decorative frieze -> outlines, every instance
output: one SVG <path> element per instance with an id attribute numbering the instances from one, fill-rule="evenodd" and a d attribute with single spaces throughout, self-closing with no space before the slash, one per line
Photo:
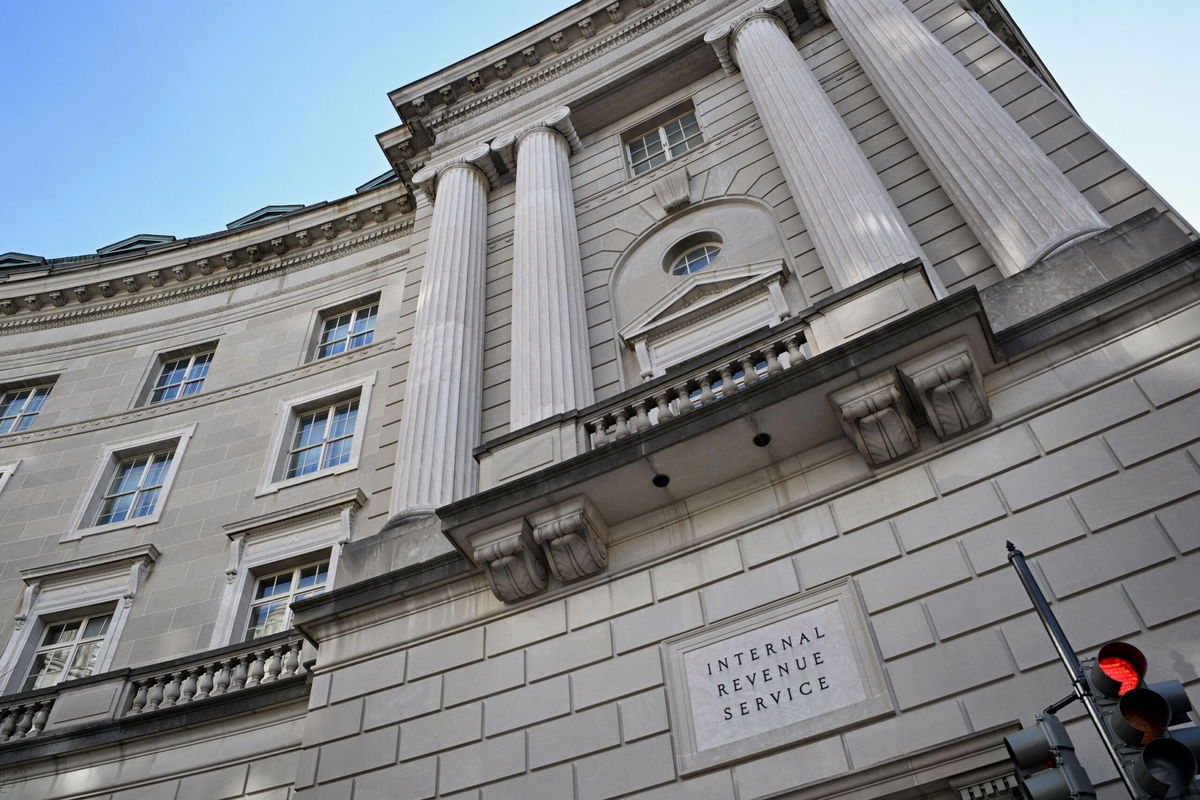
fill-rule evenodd
<path id="1" fill-rule="evenodd" d="M 558 579 L 565 582 L 576 580 L 602 571 L 608 564 L 607 538 L 608 526 L 590 501 L 583 495 L 549 510 L 530 515 L 526 518 L 533 529 L 533 539 L 542 549 L 551 570 Z"/>
<path id="2" fill-rule="evenodd" d="M 919 358 L 898 367 L 913 395 L 921 405 L 927 419 L 939 438 L 945 440 L 986 422 L 992 415 L 979 371 L 974 363 L 967 342 L 959 341 L 944 346 Z"/>
<path id="3" fill-rule="evenodd" d="M 846 433 L 870 465 L 881 466 L 910 454 L 918 448 L 918 440 L 910 409 L 896 372 L 890 370 L 830 394 L 830 400 Z"/>
<path id="4" fill-rule="evenodd" d="M 473 561 L 484 569 L 494 594 L 504 602 L 513 603 L 535 595 L 545 590 L 548 584 L 548 570 L 540 551 L 533 541 L 529 523 L 523 518 L 507 525 L 494 529 L 478 537 L 473 537 L 472 544 L 482 540 L 473 553 Z"/>

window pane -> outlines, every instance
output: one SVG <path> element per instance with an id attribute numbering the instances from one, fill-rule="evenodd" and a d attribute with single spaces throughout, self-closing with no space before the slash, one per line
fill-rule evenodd
<path id="1" fill-rule="evenodd" d="M 333 441 L 327 444 L 323 468 L 329 468 L 349 461 L 352 448 L 352 439 L 346 438 Z"/>
<path id="2" fill-rule="evenodd" d="M 97 524 L 101 525 L 126 519 L 134 499 L 133 493 L 104 498 Z"/>
<path id="3" fill-rule="evenodd" d="M 109 624 L 111 620 L 111 615 L 94 616 L 88 619 L 83 633 L 82 638 L 92 638 L 100 636 L 106 633 Z"/>
<path id="4" fill-rule="evenodd" d="M 36 415 L 23 415 L 17 418 L 17 422 L 15 430 L 20 431 L 27 429 L 31 426 L 35 419 Z"/>
<path id="5" fill-rule="evenodd" d="M 142 475 L 149 461 L 149 456 L 143 456 L 120 463 L 109 494 L 114 494 L 133 491 L 140 485 Z"/>
<path id="6" fill-rule="evenodd" d="M 71 651 L 69 647 L 37 654 L 26 685 L 26 690 L 36 689 L 54 685 L 60 681 L 68 657 Z"/>
<path id="7" fill-rule="evenodd" d="M 166 453 L 156 454 L 149 468 L 145 473 L 141 484 L 142 488 L 150 488 L 162 485 L 167 471 L 172 462 L 174 453 L 175 452 L 171 451 Z"/>
<path id="8" fill-rule="evenodd" d="M 317 412 L 302 416 L 299 421 L 294 444 L 294 448 L 304 448 L 321 442 L 325 437 L 325 429 L 330 409 L 323 409 Z"/>
<path id="9" fill-rule="evenodd" d="M 40 410 L 49 394 L 51 390 L 47 387 L 39 387 L 25 405 L 24 414 L 33 414 Z"/>
<path id="10" fill-rule="evenodd" d="M 154 488 L 146 491 L 139 492 L 130 516 L 135 518 L 148 515 L 153 513 L 161 488 Z"/>
<path id="11" fill-rule="evenodd" d="M 102 642 L 92 642 L 80 645 L 77 649 L 64 679 L 68 680 L 85 677 L 93 672 Z"/>
<path id="12" fill-rule="evenodd" d="M 48 626 L 44 635 L 42 642 L 42 646 L 67 643 L 75 640 L 79 631 L 81 620 L 73 620 L 68 622 L 56 624 Z"/>
<path id="13" fill-rule="evenodd" d="M 354 401 L 334 407 L 334 415 L 328 436 L 332 439 L 343 437 L 352 433 L 357 416 L 358 402 Z"/>

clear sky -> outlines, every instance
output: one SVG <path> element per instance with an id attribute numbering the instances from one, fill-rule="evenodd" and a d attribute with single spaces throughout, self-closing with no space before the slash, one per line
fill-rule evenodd
<path id="1" fill-rule="evenodd" d="M 12 250 L 52 257 L 87 253 L 136 233 L 196 235 L 223 229 L 226 223 L 265 205 L 334 200 L 388 168 L 373 136 L 399 122 L 385 94 L 526 28 L 565 6 L 568 0 L 462 0 L 422 1 L 206 0 L 194 4 L 144 0 L 68 0 L 40 3 L 0 0 L 4 53 L 0 65 L 0 101 L 8 119 L 0 128 L 0 252 Z M 1200 1 L 1168 0 L 1136 4 L 1121 0 L 1006 0 L 1006 5 L 1085 119 L 1192 222 L 1200 225 L 1200 193 L 1194 144 L 1200 125 L 1195 86 L 1200 78 Z"/>

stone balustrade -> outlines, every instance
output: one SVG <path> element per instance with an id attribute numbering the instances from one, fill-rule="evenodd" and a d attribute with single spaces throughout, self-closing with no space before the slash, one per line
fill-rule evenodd
<path id="1" fill-rule="evenodd" d="M 282 679 L 305 674 L 301 659 L 302 639 L 297 636 L 265 646 L 249 647 L 245 652 L 229 654 L 214 660 L 176 668 L 161 673 L 144 675 L 132 679 L 129 694 L 129 704 L 124 716 L 140 714 L 173 707 L 250 688 Z"/>
<path id="2" fill-rule="evenodd" d="M 657 385 L 631 402 L 627 399 L 584 420 L 583 429 L 590 449 L 596 449 L 620 440 L 687 413 L 723 400 L 764 380 L 769 380 L 805 360 L 811 354 L 803 329 L 791 328 L 739 352 L 734 358 L 709 363 L 668 385 Z"/>
<path id="3" fill-rule="evenodd" d="M 27 697 L 10 704 L 0 704 L 0 743 L 5 743 L 35 736 L 43 731 L 57 697 L 56 692 L 32 698 Z"/>

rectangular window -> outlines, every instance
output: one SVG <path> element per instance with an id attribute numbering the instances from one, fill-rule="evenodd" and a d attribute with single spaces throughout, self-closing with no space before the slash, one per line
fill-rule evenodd
<path id="1" fill-rule="evenodd" d="M 0 399 L 0 434 L 13 433 L 25 430 L 31 426 L 51 391 L 53 385 L 44 385 L 31 387 L 13 388 L 4 391 Z"/>
<path id="2" fill-rule="evenodd" d="M 627 140 L 626 145 L 631 167 L 634 175 L 639 175 L 672 159 L 679 157 L 703 143 L 703 136 L 694 110 L 690 110 L 685 113 L 674 117 L 642 134 Z"/>
<path id="3" fill-rule="evenodd" d="M 148 402 L 152 404 L 192 395 L 200 391 L 214 355 L 213 350 L 189 355 L 164 361 L 151 392 Z"/>
<path id="4" fill-rule="evenodd" d="M 249 640 L 284 631 L 291 627 L 290 603 L 325 592 L 328 584 L 330 561 L 327 559 L 316 563 L 312 563 L 257 578 L 251 602 L 245 639 Z"/>
<path id="5" fill-rule="evenodd" d="M 323 319 L 316 357 L 323 358 L 339 354 L 351 349 L 366 346 L 373 341 L 378 310 L 378 303 L 374 302 L 344 311 L 326 314 Z"/>
<path id="6" fill-rule="evenodd" d="M 55 685 L 61 682 L 89 676 L 94 670 L 112 619 L 112 612 L 87 616 L 60 622 L 46 623 L 44 633 L 36 650 L 31 668 L 23 687 L 23 692 Z"/>
<path id="7" fill-rule="evenodd" d="M 285 478 L 292 478 L 331 468 L 349 462 L 360 401 L 356 398 L 299 415 L 293 440 L 289 453 Z"/>
<path id="8" fill-rule="evenodd" d="M 122 459 L 117 464 L 115 473 L 109 486 L 102 498 L 100 509 L 95 525 L 104 525 L 154 514 L 165 479 L 176 451 L 172 448 L 164 451 Z"/>

